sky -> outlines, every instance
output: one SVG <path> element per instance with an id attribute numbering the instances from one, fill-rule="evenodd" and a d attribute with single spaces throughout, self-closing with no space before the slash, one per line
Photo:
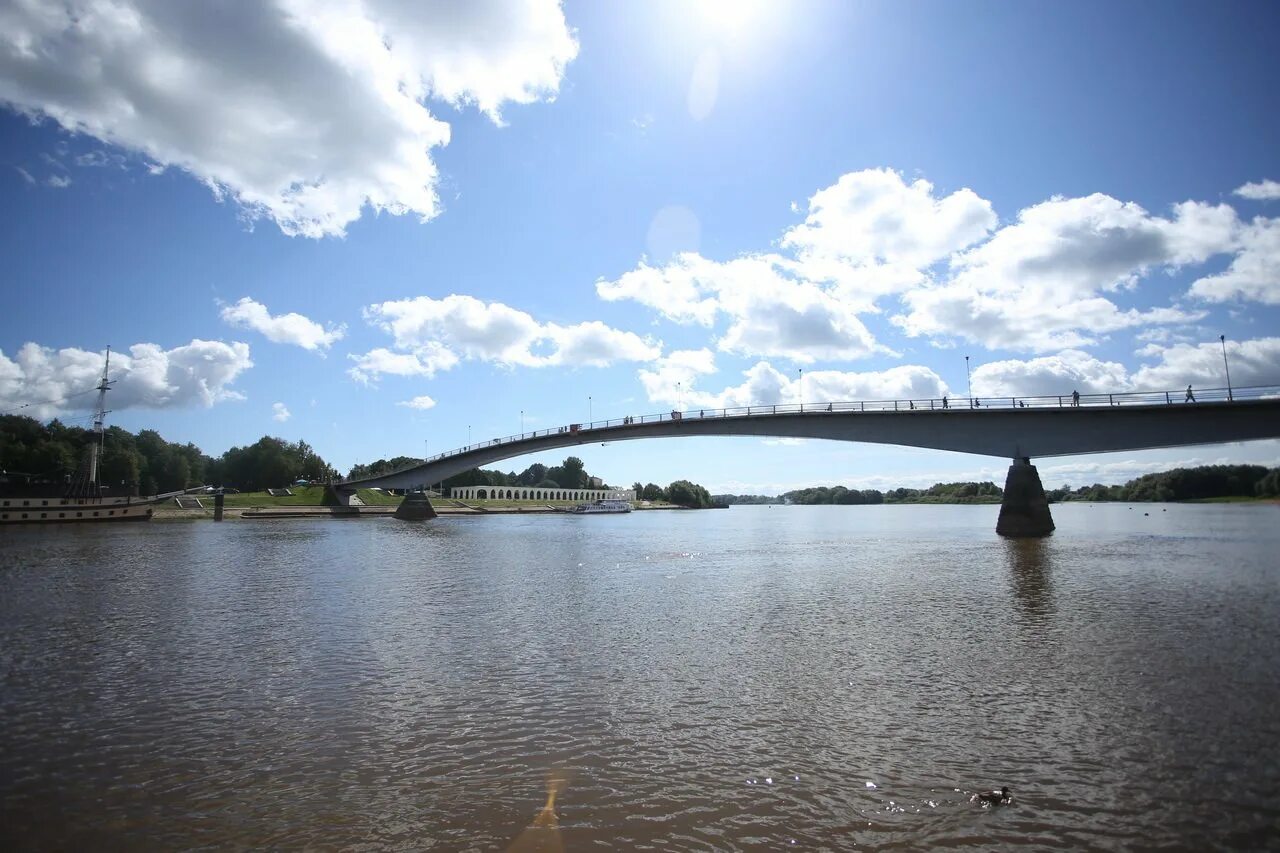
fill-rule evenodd
<path id="1" fill-rule="evenodd" d="M 1280 5 L 1207 3 L 649 2 L 326 0 L 177 4 L 162 0 L 0 0 L 0 411 L 87 424 L 105 347 L 113 347 L 109 423 L 195 444 L 213 456 L 268 435 L 307 442 L 339 469 L 394 456 L 420 456 L 533 429 L 663 411 L 761 404 L 965 396 L 1002 396 L 1225 387 L 1221 334 L 1235 387 L 1280 384 L 1280 55 L 1274 48 Z M 580 447 L 587 469 L 614 484 L 692 479 L 714 492 L 775 493 L 816 484 L 876 488 L 1003 478 L 1009 460 L 880 445 L 725 437 L 636 441 Z M 1280 465 L 1278 441 L 1036 460 L 1047 486 L 1114 483 L 1173 466 L 1224 462 Z M 504 470 L 560 461 L 559 451 L 505 461 Z"/>

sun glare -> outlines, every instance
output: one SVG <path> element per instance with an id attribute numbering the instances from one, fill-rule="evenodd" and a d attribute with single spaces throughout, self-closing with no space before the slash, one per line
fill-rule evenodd
<path id="1" fill-rule="evenodd" d="M 759 29 L 768 15 L 771 4 L 768 0 L 697 0 L 694 4 L 695 18 L 708 33 L 718 35 L 731 40 L 740 39 Z"/>

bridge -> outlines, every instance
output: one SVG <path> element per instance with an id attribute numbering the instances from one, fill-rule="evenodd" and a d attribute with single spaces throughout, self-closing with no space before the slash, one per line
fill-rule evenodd
<path id="1" fill-rule="evenodd" d="M 1031 458 L 1280 438 L 1280 385 L 1204 390 L 1188 401 L 1184 391 L 1018 397 L 939 398 L 770 405 L 676 411 L 573 424 L 493 439 L 441 453 L 395 471 L 335 483 L 340 498 L 360 487 L 421 489 L 467 470 L 529 453 L 588 444 L 642 439 L 696 436 L 746 436 L 810 438 L 919 447 L 1012 459 L 997 531 L 1003 535 L 1045 535 L 1054 529 L 1043 488 Z M 435 515 L 424 493 L 407 498 L 399 517 L 429 518 Z"/>

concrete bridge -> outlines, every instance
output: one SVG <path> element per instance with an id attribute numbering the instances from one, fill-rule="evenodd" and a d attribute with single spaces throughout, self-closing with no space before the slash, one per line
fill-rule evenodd
<path id="1" fill-rule="evenodd" d="M 744 436 L 795 437 L 911 446 L 1012 459 L 997 531 L 1003 535 L 1044 535 L 1054 529 L 1042 485 L 1030 459 L 1091 453 L 1280 438 L 1280 386 L 1199 390 L 1192 401 L 1181 391 L 1024 397 L 949 398 L 772 405 L 679 411 L 583 423 L 492 439 L 437 455 L 396 471 L 334 484 L 340 496 L 367 487 L 421 489 L 467 470 L 529 453 L 600 442 L 687 436 Z M 401 517 L 435 517 L 424 494 L 406 500 Z"/>

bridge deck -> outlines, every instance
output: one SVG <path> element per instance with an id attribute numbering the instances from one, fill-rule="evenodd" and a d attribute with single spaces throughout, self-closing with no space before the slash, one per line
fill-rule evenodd
<path id="1" fill-rule="evenodd" d="M 945 398 L 773 405 L 680 411 L 625 417 L 506 436 L 442 453 L 403 469 L 337 484 L 344 489 L 372 486 L 410 488 L 433 483 L 478 466 L 539 451 L 592 443 L 679 436 L 759 436 L 798 437 L 902 445 L 1004 457 L 1043 457 L 1272 438 L 1280 437 L 1280 386 L 1200 390 L 1190 402 L 1183 391 L 1025 397 Z"/>

